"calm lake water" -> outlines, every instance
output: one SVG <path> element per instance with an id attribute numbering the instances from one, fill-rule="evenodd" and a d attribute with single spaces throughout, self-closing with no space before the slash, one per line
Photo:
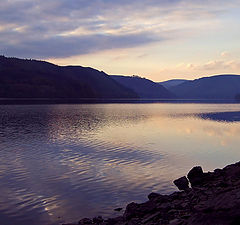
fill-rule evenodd
<path id="1" fill-rule="evenodd" d="M 233 163 L 240 159 L 240 104 L 154 104 L 90 104 L 68 105 L 0 105 L 0 220 L 2 225 L 24 225 L 28 224 L 35 225 L 57 224 L 76 221 L 83 217 L 102 215 L 106 217 L 118 215 L 113 209 L 119 207 L 124 207 L 131 201 L 144 202 L 150 192 L 170 193 L 176 190 L 171 181 L 186 174 L 194 165 L 201 165 L 207 171 Z"/>

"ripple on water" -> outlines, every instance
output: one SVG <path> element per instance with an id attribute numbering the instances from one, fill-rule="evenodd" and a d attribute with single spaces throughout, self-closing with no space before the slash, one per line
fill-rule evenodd
<path id="1" fill-rule="evenodd" d="M 80 105 L 0 106 L 1 121 L 0 126 L 0 219 L 5 225 L 20 224 L 57 224 L 69 221 L 77 221 L 80 217 L 93 216 L 100 214 L 106 216 L 115 215 L 114 208 L 123 207 L 129 202 L 134 201 L 140 202 L 145 200 L 150 191 L 159 191 L 163 193 L 169 193 L 177 189 L 172 185 L 172 180 L 186 173 L 193 165 L 198 164 L 204 165 L 206 169 L 212 169 L 235 161 L 240 155 L 238 149 L 239 143 L 240 126 L 235 119 L 229 119 L 230 123 L 226 122 L 226 117 L 232 115 L 236 117 L 239 113 L 224 113 L 224 122 L 220 121 L 217 112 L 226 111 L 226 107 L 231 111 L 240 111 L 239 105 L 235 105 L 173 104 L 104 104 L 100 105 Z M 224 151 L 225 147 L 229 151 Z"/>

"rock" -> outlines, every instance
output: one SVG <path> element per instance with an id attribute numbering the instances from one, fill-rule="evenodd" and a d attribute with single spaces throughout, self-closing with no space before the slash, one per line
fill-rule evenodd
<path id="1" fill-rule="evenodd" d="M 159 216 L 160 214 L 161 216 L 161 212 L 158 212 L 154 214 L 147 215 L 146 218 L 145 217 L 142 221 L 143 224 L 145 224 L 150 221 L 154 219 L 154 218 Z"/>
<path id="2" fill-rule="evenodd" d="M 187 176 L 184 176 L 180 178 L 175 180 L 174 179 L 174 183 L 178 188 L 180 190 L 185 190 L 189 189 L 189 182 L 187 178 L 185 177 Z"/>
<path id="3" fill-rule="evenodd" d="M 169 224 L 174 225 L 204 225 L 211 224 L 228 225 L 230 224 L 235 225 L 240 224 L 240 163 L 228 166 L 223 169 L 218 169 L 213 172 L 204 173 L 201 167 L 195 167 L 189 172 L 187 176 L 193 188 L 188 188 L 189 183 L 186 177 L 182 177 L 174 181 L 174 184 L 181 190 L 185 190 L 187 191 L 175 192 L 169 195 L 163 195 L 155 193 L 148 194 L 149 201 L 139 204 L 133 202 L 127 206 L 123 216 L 103 220 L 102 217 L 97 217 L 92 220 L 88 219 L 84 219 L 78 222 L 81 225 L 85 225 L 89 224 L 96 225 L 165 225 Z"/>
<path id="4" fill-rule="evenodd" d="M 199 185 L 202 183 L 204 175 L 202 168 L 199 166 L 195 166 L 197 167 L 192 168 L 189 172 L 187 176 L 192 187 Z"/>
<path id="5" fill-rule="evenodd" d="M 114 211 L 120 211 L 124 208 L 115 208 Z"/>
<path id="6" fill-rule="evenodd" d="M 178 219 L 174 219 L 168 222 L 170 223 L 168 224 L 173 225 L 177 225 L 181 224 L 181 221 Z"/>
<path id="7" fill-rule="evenodd" d="M 166 211 L 170 210 L 172 207 L 172 206 L 171 202 L 166 202 L 164 203 L 163 203 L 157 207 L 160 209 Z"/>
<path id="8" fill-rule="evenodd" d="M 125 222 L 124 221 L 123 217 L 121 215 L 120 217 L 112 218 L 107 219 L 106 222 L 107 225 L 115 225 L 121 223 Z"/>
<path id="9" fill-rule="evenodd" d="M 139 207 L 140 206 L 136 203 L 132 202 L 133 203 L 128 204 L 125 211 L 124 216 L 125 219 L 127 220 L 131 218 L 135 217 L 136 214 Z"/>
<path id="10" fill-rule="evenodd" d="M 127 221 L 131 219 L 132 218 L 141 218 L 147 214 L 153 213 L 157 211 L 156 202 L 152 201 L 147 201 L 147 202 L 139 204 L 133 202 L 128 205 L 127 206 L 124 215 L 123 215 L 124 217 Z"/>
<path id="11" fill-rule="evenodd" d="M 84 218 L 82 219 L 77 223 L 80 225 L 84 225 L 93 224 L 92 220 L 88 218 Z"/>
<path id="12" fill-rule="evenodd" d="M 71 224 L 67 223 L 69 224 L 61 224 L 64 225 L 77 225 L 72 223 Z"/>
<path id="13" fill-rule="evenodd" d="M 218 168 L 214 170 L 214 173 L 217 174 L 221 174 L 222 172 L 222 170 Z"/>
<path id="14" fill-rule="evenodd" d="M 155 193 L 150 193 L 148 196 L 149 201 L 150 200 L 153 200 L 161 196 L 161 194 Z"/>
<path id="15" fill-rule="evenodd" d="M 100 224 L 104 221 L 102 217 L 100 216 L 93 218 L 93 223 L 96 224 Z"/>

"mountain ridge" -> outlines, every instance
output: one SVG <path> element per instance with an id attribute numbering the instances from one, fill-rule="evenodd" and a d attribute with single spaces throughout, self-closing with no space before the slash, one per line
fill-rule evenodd
<path id="1" fill-rule="evenodd" d="M 163 86 L 148 79 L 137 76 L 129 76 L 115 75 L 111 75 L 113 76 L 111 77 L 124 86 L 131 89 L 138 94 L 140 98 L 147 99 L 171 99 L 177 97 Z"/>
<path id="2" fill-rule="evenodd" d="M 44 61 L 28 59 L 8 58 L 0 55 L 0 98 L 138 98 L 138 95 L 133 91 L 125 87 L 113 80 L 110 76 L 103 72 L 89 67 L 75 66 L 60 66 Z"/>
<path id="3" fill-rule="evenodd" d="M 236 95 L 240 93 L 240 75 L 234 74 L 217 74 L 219 75 L 215 75 L 207 77 L 202 77 L 197 79 L 184 82 L 176 86 L 170 87 L 169 90 L 171 91 L 180 98 L 187 99 L 185 98 L 192 99 L 235 99 Z"/>
<path id="4" fill-rule="evenodd" d="M 160 84 L 166 88 L 169 89 L 171 87 L 176 86 L 186 81 L 189 81 L 186 79 L 170 79 L 172 80 L 161 81 L 163 82 L 158 82 L 158 84 Z"/>
<path id="5" fill-rule="evenodd" d="M 146 78 L 135 76 L 109 75 L 104 72 L 90 67 L 74 66 L 59 66 L 46 61 L 31 59 L 22 59 L 11 57 L 0 56 L 0 98 L 89 98 L 93 99 L 97 98 L 104 99 L 182 99 L 233 99 L 240 100 L 240 75 L 234 74 L 220 74 L 202 77 L 194 80 L 174 79 L 162 82 L 154 82 Z M 166 84 L 165 86 L 160 83 Z"/>

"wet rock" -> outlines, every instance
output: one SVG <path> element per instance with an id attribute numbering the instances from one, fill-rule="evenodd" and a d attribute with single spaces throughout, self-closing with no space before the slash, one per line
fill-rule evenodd
<path id="1" fill-rule="evenodd" d="M 133 203 L 128 204 L 125 211 L 124 216 L 125 219 L 128 220 L 136 216 L 139 206 L 137 203 L 131 202 Z"/>
<path id="2" fill-rule="evenodd" d="M 153 200 L 162 196 L 161 194 L 156 193 L 152 192 L 154 193 L 150 193 L 148 196 L 148 199 L 151 200 Z"/>
<path id="3" fill-rule="evenodd" d="M 86 225 L 93 224 L 93 221 L 91 219 L 87 218 L 85 218 L 81 219 L 78 223 L 80 225 Z"/>
<path id="4" fill-rule="evenodd" d="M 161 214 L 161 212 L 159 212 L 145 216 L 143 220 L 142 221 L 143 224 L 145 224 L 150 221 L 151 221 L 155 218 L 160 216 Z"/>
<path id="5" fill-rule="evenodd" d="M 141 218 L 145 215 L 147 214 L 156 212 L 157 208 L 156 202 L 152 201 L 147 201 L 147 202 L 140 204 L 135 203 L 133 202 L 128 205 L 127 206 L 124 215 L 123 215 L 126 220 L 130 220 L 132 218 Z"/>
<path id="6" fill-rule="evenodd" d="M 69 224 L 61 224 L 64 225 L 77 225 L 72 223 L 71 224 L 67 223 Z"/>
<path id="7" fill-rule="evenodd" d="M 170 221 L 169 224 L 172 225 L 180 225 L 181 223 L 182 222 L 178 219 L 174 219 Z"/>
<path id="8" fill-rule="evenodd" d="M 109 225 L 113 225 L 122 224 L 124 221 L 124 219 L 121 215 L 120 217 L 110 218 L 106 220 L 106 224 Z"/>
<path id="9" fill-rule="evenodd" d="M 102 217 L 100 216 L 93 218 L 93 223 L 96 224 L 100 224 L 104 221 Z"/>
<path id="10" fill-rule="evenodd" d="M 222 170 L 218 168 L 214 170 L 214 172 L 217 176 L 218 175 L 222 174 Z"/>
<path id="11" fill-rule="evenodd" d="M 185 190 L 189 189 L 189 182 L 187 178 L 185 177 L 187 176 L 184 176 L 180 178 L 175 180 L 174 179 L 174 183 L 178 188 L 180 190 Z"/>
<path id="12" fill-rule="evenodd" d="M 197 167 L 192 168 L 189 172 L 187 176 L 192 187 L 199 185 L 202 183 L 204 175 L 202 168 L 199 166 L 195 166 Z"/>
<path id="13" fill-rule="evenodd" d="M 78 222 L 81 225 L 87 224 L 100 225 L 165 225 L 169 224 L 174 225 L 205 225 L 209 224 L 228 225 L 230 224 L 235 225 L 240 224 L 240 163 L 228 166 L 223 169 L 218 169 L 213 172 L 203 173 L 202 168 L 200 167 L 194 167 L 188 174 L 188 178 L 193 188 L 188 188 L 187 177 L 182 177 L 174 181 L 180 190 L 188 190 L 183 192 L 175 192 L 169 195 L 163 195 L 155 193 L 148 194 L 149 201 L 139 204 L 133 202 L 128 205 L 127 206 L 123 216 L 118 217 L 105 220 L 101 217 L 94 218 L 93 220 L 88 219 L 84 219 Z"/>
<path id="14" fill-rule="evenodd" d="M 115 208 L 114 211 L 120 211 L 124 208 Z"/>
<path id="15" fill-rule="evenodd" d="M 138 218 L 133 218 L 132 220 L 127 222 L 127 223 L 124 224 L 126 225 L 142 225 L 142 224 Z"/>

